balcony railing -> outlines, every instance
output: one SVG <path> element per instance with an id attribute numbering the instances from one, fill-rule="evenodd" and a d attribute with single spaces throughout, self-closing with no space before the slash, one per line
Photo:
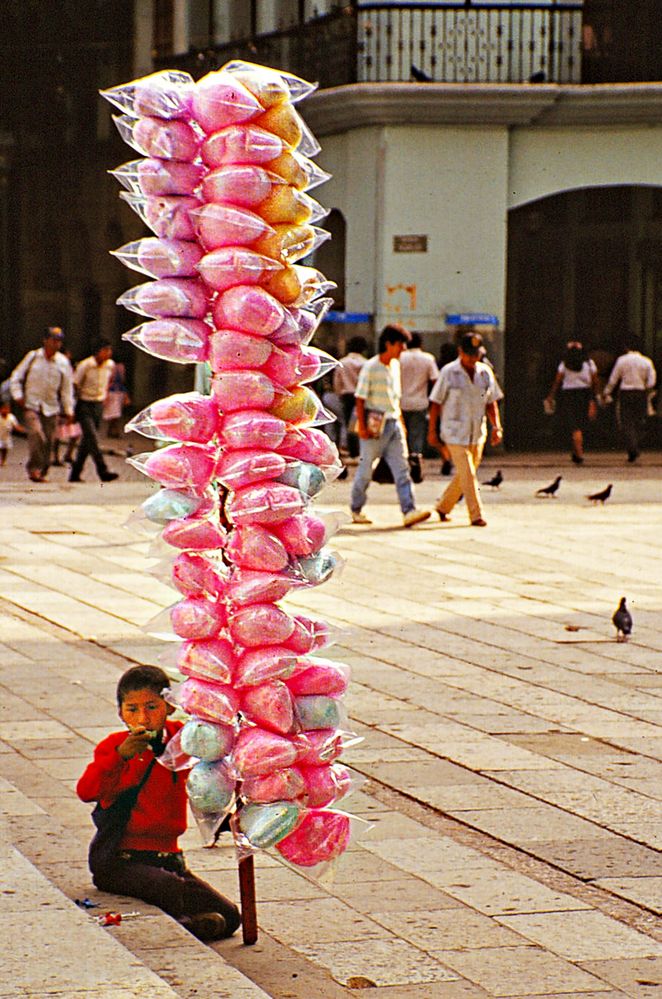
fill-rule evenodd
<path id="1" fill-rule="evenodd" d="M 210 44 L 207 49 L 161 60 L 199 75 L 233 58 L 242 58 L 285 69 L 318 82 L 322 88 L 357 82 L 393 82 L 422 81 L 470 83 L 575 82 L 581 81 L 582 0 L 542 0 L 514 4 L 501 2 L 363 3 L 285 30 L 219 45 Z"/>

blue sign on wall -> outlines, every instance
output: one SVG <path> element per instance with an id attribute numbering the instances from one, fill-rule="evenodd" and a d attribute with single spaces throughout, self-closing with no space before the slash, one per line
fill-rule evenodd
<path id="1" fill-rule="evenodd" d="M 326 322 L 349 323 L 363 323 L 370 322 L 373 314 L 360 312 L 347 312 L 330 310 L 325 317 Z"/>
<path id="2" fill-rule="evenodd" d="M 446 324 L 450 326 L 457 325 L 466 325 L 477 324 L 499 326 L 499 321 L 497 315 L 481 312 L 467 312 L 456 314 L 447 314 L 445 318 Z"/>

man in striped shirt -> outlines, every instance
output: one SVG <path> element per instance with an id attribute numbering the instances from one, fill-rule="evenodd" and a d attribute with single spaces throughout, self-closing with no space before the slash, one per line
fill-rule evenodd
<path id="1" fill-rule="evenodd" d="M 366 525 L 372 522 L 362 511 L 371 479 L 373 467 L 379 458 L 383 457 L 391 470 L 395 484 L 405 527 L 411 527 L 429 518 L 430 512 L 416 509 L 413 485 L 409 470 L 406 439 L 400 404 L 401 394 L 400 357 L 410 338 L 408 331 L 399 324 L 385 326 L 380 336 L 377 355 L 365 363 L 360 372 L 356 390 L 356 407 L 357 429 L 360 440 L 360 459 L 352 489 L 350 502 L 353 523 Z"/>

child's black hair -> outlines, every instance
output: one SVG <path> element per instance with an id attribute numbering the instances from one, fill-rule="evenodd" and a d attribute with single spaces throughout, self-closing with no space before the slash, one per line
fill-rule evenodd
<path id="1" fill-rule="evenodd" d="M 149 665 L 131 667 L 120 678 L 117 688 L 117 699 L 118 705 L 121 709 L 125 697 L 130 693 L 138 690 L 147 689 L 152 691 L 160 696 L 164 688 L 170 688 L 169 678 L 161 668 Z"/>

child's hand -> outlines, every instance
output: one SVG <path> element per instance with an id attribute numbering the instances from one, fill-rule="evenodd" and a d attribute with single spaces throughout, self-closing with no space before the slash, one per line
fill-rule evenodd
<path id="1" fill-rule="evenodd" d="M 124 760 L 128 760 L 141 753 L 149 747 L 150 741 L 154 733 L 143 728 L 135 728 L 117 748 L 117 751 Z"/>

